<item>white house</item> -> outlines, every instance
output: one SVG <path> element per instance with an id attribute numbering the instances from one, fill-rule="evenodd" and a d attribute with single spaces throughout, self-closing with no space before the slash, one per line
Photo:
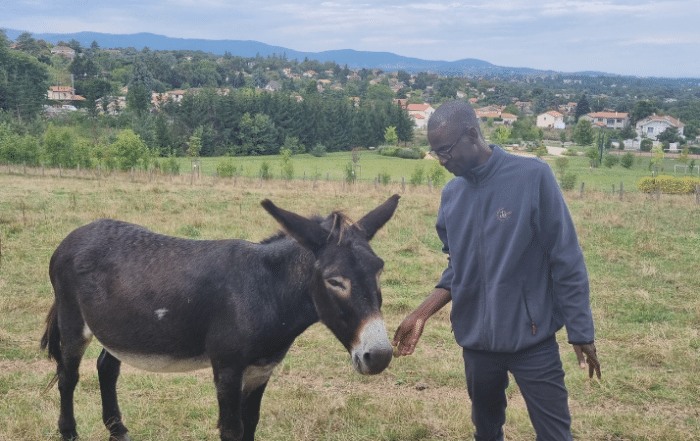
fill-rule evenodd
<path id="1" fill-rule="evenodd" d="M 582 119 L 586 119 L 590 121 L 595 125 L 606 128 L 615 129 L 622 129 L 628 125 L 630 121 L 628 113 L 616 112 L 596 112 L 590 113 L 581 116 Z"/>
<path id="2" fill-rule="evenodd" d="M 659 134 L 663 132 L 668 128 L 674 127 L 678 129 L 678 133 L 680 136 L 684 136 L 684 130 L 685 124 L 679 120 L 670 116 L 665 115 L 663 116 L 654 114 L 642 119 L 637 122 L 635 127 L 637 132 L 640 136 L 649 138 L 656 139 Z"/>
<path id="3" fill-rule="evenodd" d="M 427 121 L 436 110 L 429 104 L 407 104 L 407 110 L 410 115 L 417 114 L 423 117 Z"/>
<path id="4" fill-rule="evenodd" d="M 541 114 L 537 116 L 536 127 L 547 128 L 565 129 L 565 124 L 563 120 L 563 114 L 557 111 L 552 110 Z"/>

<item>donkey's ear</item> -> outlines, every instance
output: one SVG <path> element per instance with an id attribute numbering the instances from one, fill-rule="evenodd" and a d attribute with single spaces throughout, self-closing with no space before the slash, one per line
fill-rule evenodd
<path id="1" fill-rule="evenodd" d="M 397 207 L 400 195 L 396 194 L 374 209 L 357 222 L 357 224 L 364 234 L 367 240 L 371 240 L 377 231 L 391 218 Z"/>
<path id="2" fill-rule="evenodd" d="M 265 199 L 260 203 L 267 212 L 278 221 L 286 232 L 303 246 L 315 253 L 325 244 L 325 240 L 328 235 L 317 222 L 294 213 L 280 208 L 273 204 L 269 199 Z"/>

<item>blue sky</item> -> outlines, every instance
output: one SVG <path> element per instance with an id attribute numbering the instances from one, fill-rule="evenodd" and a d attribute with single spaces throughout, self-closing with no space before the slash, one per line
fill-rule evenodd
<path id="1" fill-rule="evenodd" d="M 27 30 L 34 33 L 61 33 L 91 31 L 119 34 L 149 32 L 173 37 L 215 39 L 254 40 L 295 50 L 315 52 L 336 49 L 384 51 L 422 59 L 451 61 L 467 58 L 477 58 L 500 66 L 537 68 L 569 72 L 592 70 L 624 75 L 678 77 L 700 77 L 700 1 L 696 0 L 560 0 L 502 0 L 487 2 L 482 0 L 440 1 L 391 0 L 290 2 L 283 0 L 251 1 L 195 0 L 0 0 L 0 28 Z"/>

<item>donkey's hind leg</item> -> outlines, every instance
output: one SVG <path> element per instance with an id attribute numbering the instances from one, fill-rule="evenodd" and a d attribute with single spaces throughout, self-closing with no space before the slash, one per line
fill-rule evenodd
<path id="1" fill-rule="evenodd" d="M 118 403 L 116 391 L 116 385 L 120 371 L 121 361 L 116 358 L 104 349 L 103 349 L 97 361 L 97 369 L 99 378 L 103 410 L 102 415 L 103 421 L 110 433 L 110 441 L 128 441 L 129 437 L 127 435 L 128 429 L 123 425 Z"/>
<path id="2" fill-rule="evenodd" d="M 79 366 L 86 347 L 90 343 L 90 338 L 84 335 L 82 329 L 71 326 L 64 326 L 61 330 L 61 355 L 60 360 L 57 360 L 57 368 L 58 386 L 61 402 L 61 409 L 58 424 L 60 432 L 64 440 L 72 440 L 77 438 L 76 422 L 74 416 L 74 394 L 75 388 L 79 380 Z"/>

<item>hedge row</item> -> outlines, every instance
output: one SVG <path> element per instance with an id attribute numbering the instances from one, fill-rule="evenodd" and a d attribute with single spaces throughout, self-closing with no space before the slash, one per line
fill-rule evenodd
<path id="1" fill-rule="evenodd" d="M 700 185 L 700 178 L 694 177 L 684 177 L 678 178 L 671 176 L 662 175 L 657 177 L 645 177 L 638 182 L 637 187 L 640 192 L 650 192 L 652 188 L 656 188 L 660 187 L 661 192 L 671 194 L 682 194 L 695 193 L 696 185 Z"/>

